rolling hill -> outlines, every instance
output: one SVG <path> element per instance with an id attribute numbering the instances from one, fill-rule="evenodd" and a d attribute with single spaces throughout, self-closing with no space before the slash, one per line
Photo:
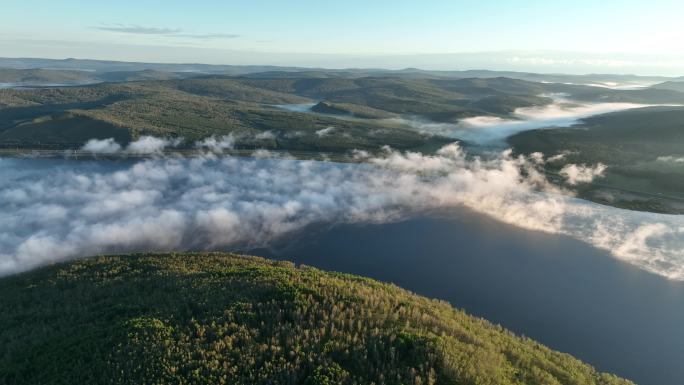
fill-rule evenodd
<path id="1" fill-rule="evenodd" d="M 275 106 L 281 104 L 309 102 L 305 97 L 254 87 L 234 80 L 221 78 L 97 84 L 92 86 L 27 90 L 0 90 L 0 144 L 6 147 L 78 148 L 89 139 L 115 137 L 124 144 L 143 135 L 166 137 L 184 137 L 186 145 L 192 146 L 193 142 L 214 135 L 234 134 L 238 148 L 263 148 L 283 150 L 341 152 L 357 149 L 375 150 L 385 145 L 406 149 L 436 148 L 452 139 L 426 136 L 409 128 L 380 122 L 339 119 L 333 116 L 288 111 Z M 326 135 L 317 134 L 330 127 Z M 122 131 L 113 136 L 112 130 Z M 73 126 L 82 127 L 76 131 Z"/>
<path id="2" fill-rule="evenodd" d="M 0 280 L 0 383 L 5 384 L 280 384 L 436 384 L 513 385 L 555 384 L 572 385 L 628 385 L 632 382 L 600 372 L 570 356 L 549 349 L 529 339 L 519 337 L 504 329 L 455 309 L 444 302 L 430 300 L 388 284 L 356 276 L 321 271 L 314 268 L 230 254 L 147 254 L 143 255 L 99 257 L 47 267 Z"/>
<path id="3" fill-rule="evenodd" d="M 63 84 L 71 84 L 75 85 L 98 82 L 97 77 L 92 73 L 87 71 L 69 70 L 30 69 L 22 69 L 0 68 L 0 83 L 16 84 L 25 86 L 40 85 Z"/>
<path id="4" fill-rule="evenodd" d="M 510 137 L 508 141 L 518 153 L 541 152 L 548 155 L 563 155 L 562 160 L 548 164 L 547 169 L 559 171 L 565 164 L 593 164 L 602 163 L 608 166 L 605 179 L 579 188 L 580 196 L 599 202 L 632 209 L 669 213 L 684 213 L 684 148 L 684 107 L 648 107 L 600 115 L 584 119 L 582 123 L 571 128 L 543 129 L 523 132 Z"/>
<path id="5" fill-rule="evenodd" d="M 235 80 L 254 87 L 298 95 L 312 99 L 334 103 L 360 106 L 393 114 L 418 116 L 439 122 L 455 122 L 463 118 L 482 115 L 508 116 L 515 108 L 549 104 L 551 99 L 537 96 L 545 91 L 541 84 L 506 78 L 445 80 L 441 79 L 409 79 L 390 77 L 338 78 L 252 77 L 246 78 L 239 78 Z"/>
<path id="6" fill-rule="evenodd" d="M 656 89 L 669 90 L 673 91 L 684 92 L 684 79 L 680 79 L 677 81 L 670 81 L 657 84 L 651 87 L 651 88 Z"/>
<path id="7" fill-rule="evenodd" d="M 408 68 L 397 70 L 390 70 L 377 68 L 365 69 L 352 68 L 340 69 L 310 68 L 283 66 L 253 65 L 213 65 L 194 63 L 154 63 L 114 61 L 70 58 L 66 59 L 20 58 L 0 58 L 0 68 L 27 69 L 51 69 L 87 71 L 102 73 L 117 71 L 134 71 L 153 70 L 158 71 L 203 74 L 216 74 L 236 76 L 263 77 L 292 77 L 296 78 L 309 77 L 346 77 L 351 78 L 375 76 L 403 78 L 427 78 L 450 79 L 475 78 L 492 78 L 503 77 L 538 82 L 584 84 L 619 83 L 659 83 L 677 78 L 658 76 L 641 76 L 625 74 L 592 74 L 576 75 L 552 73 L 535 73 L 512 71 L 476 70 L 443 71 Z"/>
<path id="8" fill-rule="evenodd" d="M 0 142 L 7 147 L 30 147 L 43 146 L 77 148 L 89 139 L 111 137 L 113 128 L 127 131 L 114 136 L 127 142 L 143 135 L 185 138 L 189 143 L 213 135 L 236 134 L 238 145 L 246 148 L 261 147 L 273 149 L 327 151 L 347 151 L 354 148 L 372 150 L 388 145 L 401 149 L 433 148 L 454 139 L 429 136 L 387 119 L 404 115 L 421 117 L 429 120 L 454 122 L 465 117 L 484 115 L 509 116 L 516 108 L 549 103 L 550 99 L 535 95 L 544 90 L 540 84 L 505 78 L 456 80 L 377 78 L 252 78 L 225 76 L 201 76 L 183 79 L 164 79 L 165 75 L 151 70 L 143 73 L 116 73 L 117 79 L 132 80 L 141 76 L 161 79 L 98 84 L 89 86 L 39 89 L 0 90 Z M 324 101 L 307 113 L 281 109 L 279 105 L 311 103 Z M 330 128 L 331 135 L 316 134 Z M 83 128 L 71 130 L 70 125 Z M 92 128 L 88 129 L 87 121 L 92 123 Z M 254 140 L 266 136 L 268 140 Z"/>
<path id="9" fill-rule="evenodd" d="M 247 76 L 167 72 L 156 68 L 125 70 L 93 74 L 110 82 L 82 86 L 0 90 L 0 146 L 7 148 L 27 148 L 76 149 L 90 139 L 115 138 L 124 144 L 145 135 L 185 139 L 186 146 L 210 136 L 233 135 L 238 148 L 246 149 L 263 148 L 279 150 L 341 153 L 356 149 L 375 151 L 386 145 L 402 150 L 429 151 L 455 139 L 421 133 L 408 124 L 409 120 L 457 124 L 464 118 L 483 116 L 517 120 L 516 110 L 523 107 L 543 106 L 554 102 L 555 94 L 586 102 L 612 102 L 684 104 L 684 92 L 657 88 L 622 90 L 571 84 L 534 82 L 506 77 L 471 78 L 409 77 L 381 76 L 378 70 L 367 70 L 376 75 L 362 76 L 362 70 L 336 71 L 269 71 L 253 73 Z M 65 72 L 54 70 L 50 74 Z"/>

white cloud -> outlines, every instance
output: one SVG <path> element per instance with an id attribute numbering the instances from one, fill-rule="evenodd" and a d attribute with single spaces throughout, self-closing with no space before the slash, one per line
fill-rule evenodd
<path id="1" fill-rule="evenodd" d="M 176 147 L 182 143 L 183 139 L 179 138 L 168 139 L 151 136 L 142 136 L 137 140 L 130 143 L 122 151 L 122 146 L 116 142 L 114 138 L 110 138 L 101 140 L 95 139 L 88 140 L 80 150 L 101 154 L 113 154 L 123 152 L 131 154 L 161 154 L 167 147 Z"/>
<path id="2" fill-rule="evenodd" d="M 133 154 L 160 154 L 168 147 L 175 147 L 182 143 L 182 138 L 169 139 L 150 136 L 142 136 L 137 140 L 132 142 L 126 147 L 125 152 Z"/>
<path id="3" fill-rule="evenodd" d="M 222 136 L 218 137 L 214 136 L 209 137 L 195 143 L 195 147 L 202 149 L 207 149 L 213 152 L 217 153 L 221 153 L 226 150 L 233 150 L 235 142 L 235 138 L 233 134 Z"/>
<path id="4" fill-rule="evenodd" d="M 121 150 L 121 146 L 112 138 L 100 140 L 96 139 L 92 139 L 86 142 L 84 146 L 80 150 L 85 151 L 102 154 L 113 154 L 118 152 Z"/>
<path id="5" fill-rule="evenodd" d="M 255 135 L 255 139 L 260 140 L 271 140 L 276 138 L 276 135 L 271 131 L 264 131 Z"/>
<path id="6" fill-rule="evenodd" d="M 567 156 L 572 154 L 575 152 L 567 151 L 563 151 L 555 155 L 548 157 L 546 160 L 547 163 L 553 163 L 560 162 L 566 159 Z"/>
<path id="7" fill-rule="evenodd" d="M 519 132 L 541 128 L 562 127 L 569 127 L 578 123 L 582 119 L 590 116 L 629 109 L 646 107 L 651 105 L 628 103 L 589 103 L 570 101 L 560 94 L 542 95 L 552 97 L 554 102 L 545 106 L 525 107 L 516 109 L 513 115 L 513 119 L 503 119 L 498 117 L 480 116 L 466 118 L 457 123 L 438 123 L 417 119 L 408 119 L 402 118 L 390 120 L 409 125 L 423 132 L 434 134 L 438 134 L 482 144 L 501 142 L 507 137 Z"/>
<path id="8" fill-rule="evenodd" d="M 335 127 L 331 126 L 318 130 L 314 133 L 319 137 L 323 137 L 327 136 L 331 134 L 335 131 Z"/>
<path id="9" fill-rule="evenodd" d="M 684 235 L 684 217 L 631 211 L 594 204 L 568 196 L 546 181 L 539 158 L 513 157 L 508 150 L 493 158 L 471 158 L 455 143 L 432 155 L 401 153 L 387 149 L 384 156 L 369 159 L 369 163 L 345 164 L 287 159 L 218 157 L 170 158 L 151 158 L 128 164 L 101 162 L 72 162 L 58 169 L 40 167 L 35 159 L 16 159 L 0 162 L 0 174 L 7 183 L 0 185 L 0 202 L 5 214 L 0 222 L 0 274 L 14 273 L 50 262 L 101 253 L 153 250 L 194 250 L 266 245 L 271 241 L 312 224 L 323 222 L 382 222 L 395 220 L 416 211 L 464 206 L 512 225 L 534 230 L 568 235 L 612 252 L 616 256 L 647 270 L 675 279 L 684 279 Z"/>
<path id="10" fill-rule="evenodd" d="M 355 149 L 351 152 L 353 160 L 361 161 L 365 160 L 371 157 L 370 153 L 368 151 Z"/>
<path id="11" fill-rule="evenodd" d="M 684 65 L 684 61 L 680 55 L 671 55 L 655 57 L 644 55 L 629 55 L 632 57 L 622 59 L 599 57 L 555 57 L 533 56 L 516 56 L 505 58 L 504 61 L 516 66 L 569 68 L 594 68 L 598 69 L 603 68 L 616 70 L 620 69 L 649 68 L 655 69 L 680 68 Z M 649 37 L 648 45 L 652 47 L 657 40 Z"/>
<path id="12" fill-rule="evenodd" d="M 605 88 L 620 90 L 635 90 L 647 88 L 659 83 L 657 82 L 637 82 L 631 81 L 633 82 L 610 82 L 596 83 L 592 83 L 580 84 L 583 85 Z M 572 83 L 566 83 L 569 84 L 574 84 Z"/>
<path id="13" fill-rule="evenodd" d="M 628 60 L 603 59 L 599 58 L 583 59 L 559 58 L 537 57 L 520 57 L 516 56 L 508 59 L 508 62 L 515 64 L 524 64 L 536 66 L 549 66 L 564 65 L 569 66 L 580 65 L 584 65 L 600 67 L 624 67 L 637 65 L 637 62 Z"/>
<path id="14" fill-rule="evenodd" d="M 590 183 L 597 178 L 600 178 L 605 176 L 606 165 L 600 163 L 593 166 L 570 164 L 565 165 L 560 171 L 560 174 L 565 178 L 567 183 L 571 185 L 574 185 L 582 183 Z"/>
<path id="15" fill-rule="evenodd" d="M 684 163 L 684 157 L 668 156 L 657 157 L 657 161 L 661 162 L 670 163 Z"/>
<path id="16" fill-rule="evenodd" d="M 114 24 L 105 24 L 91 28 L 98 30 L 128 34 L 147 35 L 153 35 L 177 38 L 186 38 L 206 40 L 217 39 L 233 39 L 241 36 L 237 34 L 217 33 L 188 33 L 178 28 L 164 28 L 136 25 Z"/>

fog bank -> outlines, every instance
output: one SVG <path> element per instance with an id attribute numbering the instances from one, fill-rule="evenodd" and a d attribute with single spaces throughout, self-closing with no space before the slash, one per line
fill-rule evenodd
<path id="1" fill-rule="evenodd" d="M 0 275 L 12 274 L 51 262 L 101 253 L 154 250 L 202 250 L 261 245 L 317 222 L 349 223 L 394 221 L 418 211 L 464 206 L 509 224 L 528 229 L 568 235 L 611 252 L 615 256 L 649 271 L 674 279 L 684 279 L 684 219 L 679 216 L 637 212 L 598 205 L 570 197 L 548 183 L 539 168 L 544 161 L 540 154 L 530 158 L 512 157 L 508 151 L 493 159 L 468 158 L 456 144 L 443 147 L 435 156 L 388 151 L 384 156 L 366 159 L 367 163 L 352 164 L 269 158 L 263 151 L 258 158 L 217 157 L 210 155 L 192 158 L 157 158 L 122 162 L 31 159 L 0 159 L 0 175 L 5 182 L 0 188 L 0 204 L 4 208 L 0 225 Z M 574 169 L 575 182 L 582 183 L 589 175 Z"/>
<path id="2" fill-rule="evenodd" d="M 569 127 L 579 123 L 581 119 L 591 116 L 624 110 L 652 106 L 647 104 L 625 103 L 595 103 L 571 101 L 558 94 L 552 95 L 554 102 L 545 106 L 525 107 L 516 109 L 513 115 L 514 119 L 507 119 L 491 116 L 480 116 L 463 119 L 457 123 L 438 123 L 417 119 L 409 119 L 403 118 L 394 120 L 411 126 L 426 133 L 443 135 L 480 144 L 502 144 L 506 138 L 519 132 L 541 128 L 562 127 Z"/>

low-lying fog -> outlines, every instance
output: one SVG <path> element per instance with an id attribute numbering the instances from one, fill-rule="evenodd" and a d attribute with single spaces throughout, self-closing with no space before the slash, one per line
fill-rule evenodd
<path id="1" fill-rule="evenodd" d="M 302 104 L 286 104 L 276 105 L 277 108 L 280 108 L 289 111 L 293 112 L 308 113 L 312 113 L 311 108 L 315 106 L 317 104 L 315 103 L 304 103 Z"/>
<path id="2" fill-rule="evenodd" d="M 644 89 L 655 85 L 662 82 L 664 79 L 660 79 L 656 81 L 622 81 L 620 82 L 603 80 L 605 81 L 596 81 L 592 83 L 580 83 L 564 82 L 561 84 L 574 85 L 579 85 L 612 89 L 619 90 L 635 90 Z M 544 83 L 553 83 L 551 82 L 541 81 Z"/>
<path id="3" fill-rule="evenodd" d="M 581 119 L 591 116 L 601 114 L 636 108 L 648 107 L 653 105 L 630 103 L 602 103 L 580 102 L 567 99 L 561 95 L 551 95 L 554 99 L 554 103 L 544 106 L 517 108 L 514 114 L 515 119 L 505 119 L 497 117 L 485 116 L 466 118 L 457 123 L 437 123 L 419 119 L 395 119 L 395 121 L 406 124 L 426 133 L 437 134 L 469 141 L 478 144 L 503 144 L 505 138 L 519 132 L 541 128 L 569 127 L 579 123 Z"/>
<path id="4" fill-rule="evenodd" d="M 684 217 L 631 211 L 598 205 L 570 197 L 546 181 L 542 171 L 543 157 L 515 158 L 506 151 L 491 159 L 469 158 L 457 144 L 443 147 L 435 156 L 389 151 L 378 158 L 366 158 L 366 163 L 345 164 L 264 157 L 254 158 L 218 157 L 212 154 L 191 158 L 160 157 L 143 160 L 95 161 L 16 158 L 0 158 L 0 204 L 3 208 L 0 224 L 0 274 L 14 273 L 53 261 L 100 253 L 151 250 L 211 249 L 263 245 L 313 223 L 384 223 L 435 209 L 464 206 L 506 223 L 528 229 L 568 235 L 610 252 L 615 256 L 646 270 L 674 279 L 684 279 Z M 577 166 L 576 173 L 567 173 L 577 183 L 587 182 L 602 172 L 597 168 Z M 130 148 L 122 150 L 109 141 L 92 142 L 117 151 L 136 151 Z M 160 147 L 148 139 L 138 147 Z M 219 150 L 221 141 L 205 145 Z"/>
<path id="5" fill-rule="evenodd" d="M 563 94 L 543 95 L 553 98 L 554 102 L 545 106 L 525 107 L 516 109 L 511 120 L 493 116 L 480 116 L 462 119 L 457 123 L 440 123 L 417 117 L 388 118 L 386 121 L 411 127 L 425 133 L 450 137 L 483 145 L 504 145 L 505 138 L 520 132 L 539 128 L 570 127 L 579 123 L 583 119 L 591 116 L 631 109 L 656 106 L 652 104 L 623 103 L 611 102 L 602 103 L 574 101 Z M 293 112 L 312 113 L 311 108 L 316 104 L 310 103 L 304 104 L 288 104 L 275 106 Z"/>

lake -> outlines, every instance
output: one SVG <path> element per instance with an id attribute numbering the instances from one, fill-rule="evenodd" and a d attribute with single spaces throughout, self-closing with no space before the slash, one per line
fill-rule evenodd
<path id="1" fill-rule="evenodd" d="M 528 231 L 503 224 L 466 210 L 457 210 L 445 215 L 417 218 L 391 224 L 318 226 L 298 237 L 282 241 L 270 248 L 249 250 L 254 254 L 288 260 L 325 269 L 358 274 L 393 283 L 422 295 L 447 300 L 455 306 L 541 342 L 552 348 L 569 353 L 599 368 L 647 385 L 680 385 L 684 376 L 684 283 L 661 278 L 610 257 L 607 253 L 567 237 Z"/>

